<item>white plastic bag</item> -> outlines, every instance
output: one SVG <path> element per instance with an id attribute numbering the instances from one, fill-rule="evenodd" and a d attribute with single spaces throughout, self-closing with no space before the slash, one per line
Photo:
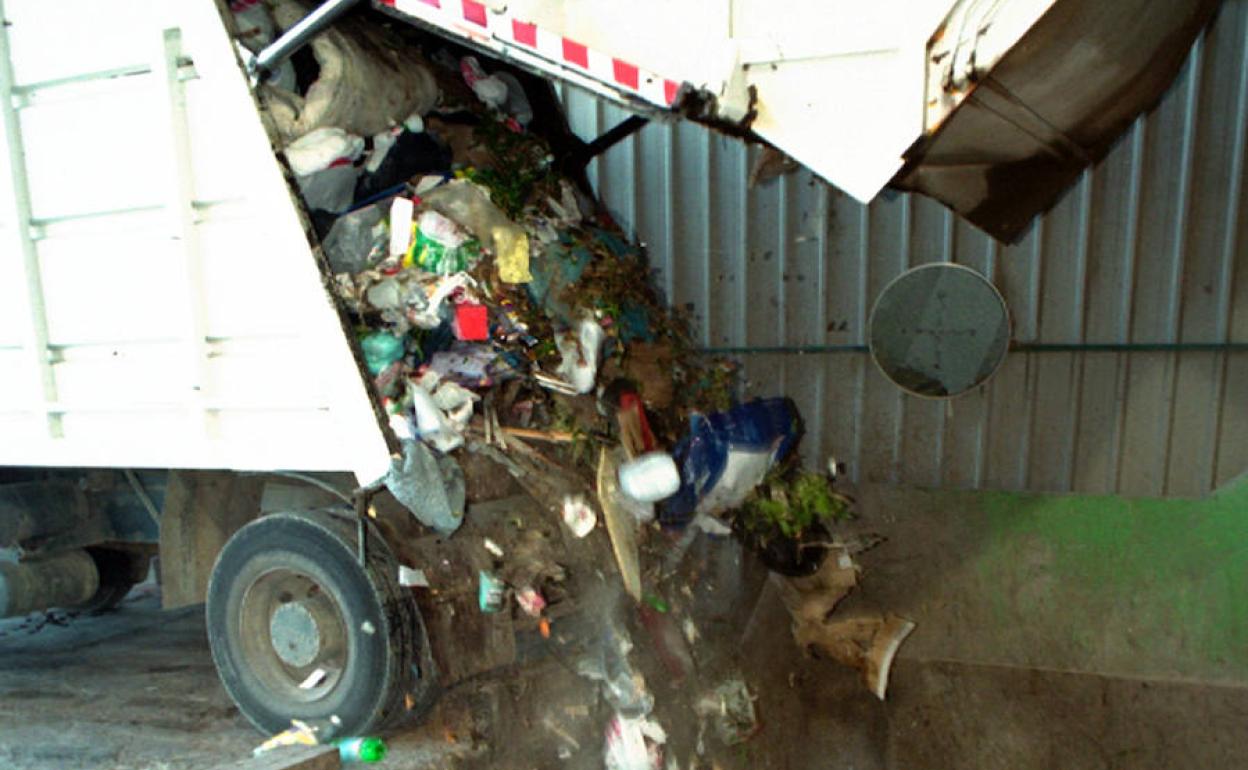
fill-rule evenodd
<path id="1" fill-rule="evenodd" d="M 608 725 L 605 746 L 605 762 L 607 770 L 660 770 L 663 765 L 663 753 L 662 746 L 666 741 L 666 733 L 658 723 L 649 719 L 632 719 L 617 714 Z"/>
<path id="2" fill-rule="evenodd" d="M 419 437 L 442 453 L 450 452 L 464 444 L 463 433 L 472 416 L 475 403 L 480 397 L 452 381 L 441 381 L 437 372 L 429 371 L 415 384 L 410 387 Z"/>
<path id="3" fill-rule="evenodd" d="M 599 363 L 601 347 L 606 334 L 595 319 L 587 317 L 579 321 L 573 333 L 561 334 L 556 341 L 556 346 L 563 358 L 556 372 L 559 377 L 572 385 L 577 394 L 586 394 L 594 389 Z"/>
<path id="4" fill-rule="evenodd" d="M 283 151 L 291 169 L 296 175 L 305 176 L 327 169 L 342 161 L 353 162 L 361 156 L 365 145 L 363 138 L 349 133 L 339 128 L 326 127 L 313 130 L 288 143 Z"/>

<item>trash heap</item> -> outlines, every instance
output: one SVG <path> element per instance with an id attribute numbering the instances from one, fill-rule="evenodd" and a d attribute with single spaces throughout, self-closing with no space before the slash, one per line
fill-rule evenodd
<path id="1" fill-rule="evenodd" d="M 586 190 L 564 175 L 552 144 L 531 130 L 535 115 L 520 79 L 507 72 L 490 72 L 475 58 L 442 52 L 431 62 L 407 50 L 361 65 L 358 39 L 370 31 L 334 28 L 311 44 L 318 68 L 296 59 L 258 90 L 283 142 L 281 149 L 312 217 L 335 289 L 355 331 L 364 366 L 405 454 L 394 475 L 433 482 L 389 487 L 423 524 L 448 535 L 464 522 L 464 453 L 485 455 L 507 471 L 578 539 L 604 524 L 626 595 L 665 614 L 645 591 L 641 547 L 652 522 L 684 531 L 659 570 L 670 573 L 698 532 L 739 535 L 778 573 L 808 577 L 838 547 L 834 568 L 856 576 L 851 552 L 830 543 L 823 525 L 846 511 L 848 500 L 828 491 L 833 474 L 807 474 L 779 464 L 792 455 L 802 429 L 791 400 L 773 397 L 734 405 L 735 366 L 695 355 L 684 320 L 663 304 L 643 255 Z M 607 765 L 617 768 L 658 767 L 665 731 L 648 717 L 652 699 L 630 675 L 615 681 L 627 665 L 603 664 L 582 673 L 607 684 L 616 715 L 608 730 Z M 786 596 L 799 644 L 837 648 L 837 629 L 824 621 L 852 581 L 839 577 L 834 599 L 817 577 L 795 592 Z M 290 0 L 276 0 L 267 26 L 260 2 L 239 0 L 232 5 L 246 45 L 257 49 L 307 10 Z M 724 721 L 724 735 L 749 735 L 756 726 L 749 694 L 739 681 L 697 707 Z M 483 570 L 477 578 L 482 613 L 501 610 L 511 582 Z M 542 619 L 546 600 L 531 580 L 513 593 L 525 615 Z M 889 659 L 909 628 L 897 618 L 884 631 Z M 876 628 L 857 625 L 858 648 L 871 649 Z M 693 644 L 698 634 L 689 620 L 675 634 Z M 883 696 L 878 667 L 872 690 Z"/>
<path id="2" fill-rule="evenodd" d="M 603 449 L 624 448 L 617 464 L 633 462 L 620 475 L 635 515 L 654 520 L 654 505 L 682 491 L 681 504 L 662 515 L 668 524 L 689 520 L 700 491 L 683 484 L 674 456 L 659 449 L 674 446 L 687 431 L 690 414 L 715 411 L 730 404 L 733 366 L 693 356 L 684 321 L 664 307 L 644 256 L 592 197 L 564 174 L 548 141 L 527 128 L 535 116 L 519 78 L 505 71 L 489 73 L 475 57 L 440 52 L 433 63 L 406 49 L 381 63 L 361 53 L 370 30 L 346 27 L 317 37 L 311 47 L 320 69 L 307 74 L 308 62 L 291 61 L 258 90 L 283 144 L 281 148 L 319 235 L 334 287 L 355 331 L 362 359 L 395 435 L 420 447 L 406 465 L 432 465 L 427 452 L 441 457 L 482 444 L 508 450 L 507 441 L 554 443 L 556 453 L 592 477 Z M 289 0 L 273 3 L 274 26 L 256 20 L 264 4 L 243 2 L 236 12 L 248 42 L 258 48 L 278 29 L 300 17 L 302 6 Z M 446 534 L 455 529 L 462 495 L 452 495 L 458 511 L 429 511 L 420 520 Z M 379 79 L 388 62 L 386 86 L 367 99 L 355 95 L 367 75 Z"/>

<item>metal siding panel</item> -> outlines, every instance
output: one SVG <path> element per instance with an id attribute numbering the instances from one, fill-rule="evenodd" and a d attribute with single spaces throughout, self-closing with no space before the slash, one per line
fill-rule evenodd
<path id="1" fill-rule="evenodd" d="M 985 386 L 977 389 L 948 405 L 944 426 L 944 434 L 941 450 L 941 484 L 953 488 L 974 488 L 980 484 L 982 471 L 983 441 L 989 406 L 989 388 Z"/>
<path id="2" fill-rule="evenodd" d="M 743 290 L 745 299 L 743 310 L 747 326 L 745 339 L 747 345 L 777 346 L 784 343 L 781 307 L 784 296 L 784 280 L 786 269 L 786 251 L 781 237 L 782 193 L 783 188 L 780 180 L 774 180 L 769 183 L 745 189 L 743 210 L 733 213 L 749 224 L 746 229 L 744 269 L 733 274 L 728 281 L 744 282 Z M 759 150 L 752 147 L 749 153 L 750 164 L 754 162 Z"/>
<path id="3" fill-rule="evenodd" d="M 911 202 L 912 225 L 909 244 L 909 263 L 911 267 L 923 264 L 950 261 L 952 231 L 949 210 L 937 201 L 920 196 L 906 196 Z"/>
<path id="4" fill-rule="evenodd" d="M 780 302 L 775 312 L 778 335 L 787 344 L 817 344 L 820 340 L 822 296 L 820 292 L 820 277 L 824 256 L 820 245 L 824 224 L 822 185 L 814 186 L 808 172 L 789 175 L 769 183 L 778 187 L 777 250 Z M 820 360 L 812 355 L 785 356 L 777 362 L 779 369 L 778 392 L 792 395 L 809 427 L 802 447 L 804 454 L 814 462 L 824 457 L 823 438 L 817 428 L 823 421 L 823 377 Z"/>
<path id="5" fill-rule="evenodd" d="M 1028 461 L 1027 488 L 1039 491 L 1063 492 L 1070 490 L 1072 469 L 1069 459 L 1073 451 L 1078 417 L 1076 391 L 1079 384 L 1077 355 L 1068 352 L 1034 356 L 1036 369 L 1033 423 Z"/>
<path id="6" fill-rule="evenodd" d="M 866 378 L 866 369 L 873 366 L 863 355 L 829 355 L 811 358 L 811 369 L 817 369 L 826 386 L 819 405 L 822 418 L 816 425 L 822 432 L 819 444 L 821 451 L 816 457 L 806 456 L 811 460 L 816 461 L 832 457 L 847 464 L 847 474 L 851 479 L 862 480 L 860 441 L 862 410 L 862 383 Z"/>
<path id="7" fill-rule="evenodd" d="M 1226 256 L 1228 272 L 1225 276 L 1227 302 L 1226 317 L 1222 327 L 1227 339 L 1248 340 L 1248 194 L 1244 193 L 1248 185 L 1248 71 L 1248 44 L 1241 43 L 1241 56 L 1238 66 L 1239 93 L 1236 109 L 1236 125 L 1231 152 L 1234 186 L 1227 203 L 1231 225 L 1227 227 L 1223 250 Z M 1221 11 L 1223 20 L 1238 15 L 1238 21 L 1231 36 L 1241 41 L 1248 40 L 1248 0 L 1235 3 L 1225 3 Z"/>
<path id="8" fill-rule="evenodd" d="M 1180 217 L 1186 211 L 1185 192 L 1191 154 L 1185 131 L 1187 110 L 1195 71 L 1190 60 L 1179 75 L 1174 87 L 1147 122 L 1141 184 L 1141 204 L 1134 295 L 1134 310 L 1129 341 L 1142 343 L 1173 342 L 1177 331 L 1177 301 L 1181 266 L 1178 259 L 1182 246 Z"/>
<path id="9" fill-rule="evenodd" d="M 901 441 L 906 403 L 909 397 L 890 383 L 872 363 L 866 370 L 864 388 L 863 465 L 869 481 L 899 482 L 902 477 Z M 868 206 L 867 230 L 869 269 L 867 280 L 867 312 L 888 283 L 901 274 L 909 265 L 909 234 L 911 227 L 911 205 L 909 196 L 897 196 L 891 199 L 879 197 Z M 866 328 L 864 324 L 863 330 L 865 342 Z"/>
<path id="10" fill-rule="evenodd" d="M 1129 322 L 1135 257 L 1138 193 L 1138 162 L 1142 154 L 1143 121 L 1138 121 L 1115 150 L 1092 171 L 1087 265 L 1086 305 L 1084 319 L 1085 341 L 1104 342 L 1125 340 Z"/>
<path id="11" fill-rule="evenodd" d="M 1046 218 L 1043 240 L 1040 244 L 1038 300 L 1038 335 L 1041 341 L 1078 341 L 1082 335 L 1082 304 L 1086 247 L 1085 216 L 1089 183 L 1086 175 Z M 1028 464 L 1027 488 L 1052 492 L 1070 490 L 1073 470 L 1070 459 L 1073 454 L 1078 418 L 1078 366 L 1075 354 L 1061 354 L 1035 356 L 1036 384 Z"/>
<path id="12" fill-rule="evenodd" d="M 1220 382 L 1221 354 L 1189 352 L 1176 357 L 1177 362 L 1172 409 L 1165 494 L 1177 496 L 1198 496 L 1208 491 L 1211 481 L 1216 432 L 1217 398 Z"/>
<path id="13" fill-rule="evenodd" d="M 1025 482 L 1025 464 L 1028 430 L 1025 405 L 1029 396 L 1031 355 L 1009 355 L 990 383 L 989 424 L 984 471 L 985 487 L 997 489 L 1023 489 Z"/>
<path id="14" fill-rule="evenodd" d="M 717 134 L 714 138 L 715 157 L 718 161 L 710 192 L 711 209 L 716 212 L 713 218 L 710 243 L 710 268 L 707 279 L 712 300 L 710 318 L 712 343 L 721 346 L 740 346 L 745 344 L 744 280 L 734 279 L 734 275 L 744 277 L 746 222 L 744 200 L 744 187 L 747 171 L 746 150 L 741 143 Z"/>
<path id="15" fill-rule="evenodd" d="M 1001 247 L 994 283 L 1001 292 L 1009 307 L 1013 324 L 1013 339 L 1022 342 L 1038 342 L 1038 306 L 1033 300 L 1033 290 L 1037 281 L 1040 245 L 1043 227 L 1042 222 L 1035 225 L 1019 243 Z"/>
<path id="16" fill-rule="evenodd" d="M 1221 406 L 1221 418 L 1217 445 L 1215 485 L 1222 486 L 1243 475 L 1248 465 L 1248 356 L 1242 355 L 1228 356 L 1225 368 Z"/>
<path id="17" fill-rule="evenodd" d="M 867 258 L 870 245 L 867 239 L 867 209 L 837 190 L 829 190 L 827 227 L 823 236 L 826 240 L 825 293 L 824 312 L 826 320 L 821 343 L 833 345 L 865 344 L 867 315 L 871 306 L 867 289 L 871 264 Z"/>
<path id="18" fill-rule="evenodd" d="M 1119 391 L 1119 370 L 1122 353 L 1085 353 L 1079 355 L 1082 367 L 1077 376 L 1081 377 L 1078 431 L 1073 453 L 1072 489 L 1097 494 L 1109 494 L 1115 492 L 1118 460 L 1118 431 L 1120 410 Z"/>
<path id="19" fill-rule="evenodd" d="M 1162 495 L 1164 486 L 1166 441 L 1165 431 L 1169 423 L 1169 410 L 1165 402 L 1170 391 L 1174 355 L 1169 353 L 1138 353 L 1127 356 L 1126 365 L 1127 386 L 1119 463 L 1120 467 L 1117 493 L 1144 496 Z"/>
<path id="20" fill-rule="evenodd" d="M 671 279 L 670 286 L 664 286 L 669 302 L 676 308 L 689 313 L 692 321 L 704 317 L 707 311 L 702 277 L 706 268 L 706 233 L 709 205 L 705 197 L 709 160 L 706 150 L 709 139 L 707 130 L 688 121 L 677 125 L 672 164 L 671 220 L 670 239 L 664 246 L 670 250 L 664 267 Z M 696 323 L 694 330 L 696 339 L 706 345 L 704 323 Z"/>
<path id="21" fill-rule="evenodd" d="M 941 482 L 942 445 L 944 432 L 944 417 L 947 406 L 945 402 L 906 395 L 904 403 L 899 450 L 898 469 L 899 478 L 904 483 L 924 487 L 937 487 Z"/>
<path id="22" fill-rule="evenodd" d="M 1007 489 L 1026 489 L 1034 407 L 1032 396 L 1035 388 L 1036 368 L 1034 356 L 1017 354 L 1008 357 L 992 382 L 993 394 L 986 470 L 989 487 Z M 1044 224 L 1042 220 L 1018 243 L 1001 249 L 994 282 L 1010 306 L 1015 341 L 1030 342 L 1038 340 L 1039 304 L 1037 300 L 1041 249 L 1044 239 Z"/>
<path id="23" fill-rule="evenodd" d="M 817 184 L 806 171 L 781 180 L 785 185 L 786 219 L 782 226 L 781 237 L 785 239 L 786 270 L 787 278 L 784 282 L 784 301 L 780 309 L 783 319 L 785 344 L 793 345 L 814 345 L 822 343 L 823 331 L 820 315 L 824 299 L 821 284 L 821 275 L 825 258 L 821 245 L 822 235 L 825 230 L 823 184 Z"/>
<path id="24" fill-rule="evenodd" d="M 863 368 L 864 380 L 862 399 L 861 429 L 862 433 L 859 460 L 862 470 L 862 481 L 876 483 L 894 483 L 899 481 L 896 452 L 901 394 L 874 364 L 865 364 Z"/>
<path id="25" fill-rule="evenodd" d="M 747 399 L 758 397 L 771 397 L 786 393 L 781 386 L 784 375 L 783 369 L 787 363 L 788 355 L 775 353 L 763 354 L 745 355 L 746 375 L 744 394 Z M 804 404 L 798 403 L 800 413 L 805 414 Z"/>
<path id="26" fill-rule="evenodd" d="M 1242 126 L 1236 123 L 1245 74 L 1239 66 L 1244 50 L 1243 39 L 1228 38 L 1229 25 L 1221 25 L 1210 33 L 1205 46 L 1195 112 L 1199 115 L 1193 139 L 1196 148 L 1231 148 L 1231 162 L 1220 152 L 1194 152 L 1191 185 L 1201 194 L 1192 196 L 1186 221 L 1180 312 L 1179 338 L 1186 341 L 1207 341 L 1218 338 L 1226 316 L 1232 255 L 1224 246 L 1227 232 L 1234 230 L 1234 210 L 1227 202 L 1236 200 L 1236 164 L 1243 161 L 1234 157 Z M 1184 354 L 1179 361 L 1173 420 L 1170 427 L 1167 493 L 1178 495 L 1198 495 L 1209 488 L 1213 475 L 1223 357 L 1211 354 Z M 1219 77 L 1219 73 L 1235 73 L 1235 77 Z"/>
<path id="27" fill-rule="evenodd" d="M 674 231 L 677 225 L 671 218 L 671 208 L 674 191 L 672 160 L 672 124 L 653 121 L 634 136 L 633 202 L 636 212 L 636 225 L 638 232 L 650 234 L 645 240 L 651 268 L 657 271 L 655 277 L 658 286 L 670 300 L 671 290 Z M 609 120 L 608 129 L 626 117 L 626 113 L 616 110 Z"/>

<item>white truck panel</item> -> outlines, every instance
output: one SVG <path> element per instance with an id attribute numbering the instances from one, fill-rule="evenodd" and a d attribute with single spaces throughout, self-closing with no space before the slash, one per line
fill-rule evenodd
<path id="1" fill-rule="evenodd" d="M 390 457 L 385 427 L 374 416 L 368 390 L 326 291 L 299 216 L 214 3 L 69 2 L 52 13 L 38 0 L 5 0 L 0 7 L 6 20 L 13 79 L 0 77 L 0 86 L 15 94 L 17 135 L 4 131 L 26 173 L 11 174 L 5 152 L 0 268 L 0 464 L 25 465 L 350 470 L 371 481 L 386 471 Z"/>

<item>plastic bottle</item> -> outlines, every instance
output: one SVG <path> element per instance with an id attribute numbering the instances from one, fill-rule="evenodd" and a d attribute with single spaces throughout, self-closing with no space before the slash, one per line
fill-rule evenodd
<path id="1" fill-rule="evenodd" d="M 334 742 L 339 751 L 340 757 L 343 762 L 351 762 L 374 763 L 383 760 L 387 752 L 387 746 L 381 738 L 375 737 L 355 737 Z"/>

